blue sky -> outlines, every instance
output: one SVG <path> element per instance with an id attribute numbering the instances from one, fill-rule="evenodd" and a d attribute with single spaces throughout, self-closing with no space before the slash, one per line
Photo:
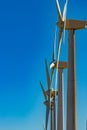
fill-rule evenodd
<path id="1" fill-rule="evenodd" d="M 39 80 L 41 80 L 46 88 L 45 67 L 44 62 L 45 56 L 49 64 L 51 62 L 52 54 L 53 41 L 54 37 L 54 32 L 57 19 L 57 13 L 55 4 L 55 0 L 38 0 L 34 1 L 22 0 L 17 0 L 13 1 L 9 0 L 0 1 L 0 130 L 39 130 L 43 129 L 43 122 L 45 119 L 45 107 L 43 104 L 44 99 L 39 85 Z M 85 129 L 85 122 L 87 118 L 87 60 L 87 30 L 82 30 L 80 31 L 76 31 L 76 36 L 75 40 L 76 46 L 76 82 L 77 112 L 77 130 Z M 69 0 L 67 14 L 67 18 L 72 18 L 86 20 L 87 18 L 87 0 Z M 66 37 L 65 41 L 62 45 L 60 59 L 67 60 L 67 31 L 66 33 Z M 65 90 L 65 104 L 66 102 L 66 89 L 67 71 L 64 71 L 65 83 L 64 92 Z M 60 4 L 61 10 L 63 10 L 63 6 L 65 2 L 64 0 L 59 0 Z M 66 104 L 65 106 L 65 113 L 66 111 Z M 65 121 L 67 120 L 65 115 Z M 66 126 L 66 122 L 65 122 L 65 126 Z"/>

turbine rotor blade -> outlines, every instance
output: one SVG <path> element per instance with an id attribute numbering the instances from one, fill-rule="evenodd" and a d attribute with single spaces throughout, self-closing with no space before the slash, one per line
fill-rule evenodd
<path id="1" fill-rule="evenodd" d="M 54 74 L 54 68 L 51 69 L 51 73 L 53 78 L 53 74 Z M 51 79 L 52 79 L 52 78 Z M 52 80 L 51 80 L 52 81 Z"/>
<path id="2" fill-rule="evenodd" d="M 62 17 L 60 8 L 58 0 L 56 0 L 56 4 L 58 15 L 58 20 L 61 21 L 62 21 Z"/>
<path id="3" fill-rule="evenodd" d="M 62 38 L 63 29 L 61 28 L 60 27 L 59 32 L 58 45 L 58 53 L 59 51 L 59 50 Z"/>
<path id="4" fill-rule="evenodd" d="M 53 49 L 53 53 L 52 60 L 53 62 L 56 61 L 56 30 L 55 28 L 54 40 Z M 52 77 L 54 73 L 54 68 L 52 68 L 51 71 Z M 52 78 L 51 77 L 51 79 L 52 79 Z"/>
<path id="5" fill-rule="evenodd" d="M 47 62 L 45 58 L 45 60 L 46 72 L 47 83 L 48 85 L 48 89 L 50 89 L 51 82 L 49 73 L 48 68 Z"/>
<path id="6" fill-rule="evenodd" d="M 55 59 L 55 55 L 54 48 L 54 44 L 53 46 L 53 53 L 52 58 L 53 62 Z"/>
<path id="7" fill-rule="evenodd" d="M 66 19 L 67 8 L 68 0 L 66 0 L 64 7 L 63 14 L 63 21 L 67 20 Z"/>
<path id="8" fill-rule="evenodd" d="M 66 24 L 66 20 L 67 8 L 68 0 L 66 0 L 64 7 L 63 14 L 64 27 L 64 41 L 65 39 L 65 30 Z"/>
<path id="9" fill-rule="evenodd" d="M 43 86 L 41 82 L 40 81 L 40 85 L 44 96 L 45 100 L 47 100 L 47 96 Z"/>
<path id="10" fill-rule="evenodd" d="M 54 37 L 54 41 L 53 54 L 53 60 L 56 60 L 56 29 L 55 32 Z"/>

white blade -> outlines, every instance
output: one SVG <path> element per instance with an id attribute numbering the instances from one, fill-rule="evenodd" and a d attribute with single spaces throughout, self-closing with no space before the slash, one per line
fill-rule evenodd
<path id="1" fill-rule="evenodd" d="M 56 28 L 55 31 L 54 38 L 53 51 L 52 60 L 55 61 L 56 61 Z M 52 80 L 54 72 L 54 68 L 50 69 L 52 70 L 51 73 L 52 71 L 51 83 L 52 81 Z"/>
<path id="2" fill-rule="evenodd" d="M 46 59 L 45 58 L 45 63 L 46 71 L 46 75 L 48 87 L 48 91 L 49 90 L 51 86 L 50 87 L 51 83 L 50 74 L 49 75 L 48 67 Z"/>
<path id="3" fill-rule="evenodd" d="M 64 6 L 63 15 L 64 27 L 64 34 L 63 41 L 65 41 L 65 32 L 66 22 L 66 18 L 67 8 L 68 0 L 66 0 L 66 2 Z"/>
<path id="4" fill-rule="evenodd" d="M 59 51 L 60 45 L 62 41 L 62 37 L 63 29 L 61 27 L 59 30 L 59 34 L 58 37 L 59 35 L 58 40 L 58 53 Z"/>
<path id="5" fill-rule="evenodd" d="M 59 21 L 62 21 L 62 17 L 60 8 L 58 0 L 56 0 L 56 5 L 58 13 L 58 17 Z"/>
<path id="6" fill-rule="evenodd" d="M 43 86 L 41 82 L 40 81 L 40 85 L 44 96 L 45 100 L 47 100 L 47 96 Z"/>
<path id="7" fill-rule="evenodd" d="M 55 32 L 54 39 L 54 43 L 53 54 L 53 60 L 56 60 L 56 29 Z"/>
<path id="8" fill-rule="evenodd" d="M 66 0 L 66 2 L 64 6 L 63 15 L 63 21 L 67 20 L 66 19 L 67 8 L 68 0 Z"/>

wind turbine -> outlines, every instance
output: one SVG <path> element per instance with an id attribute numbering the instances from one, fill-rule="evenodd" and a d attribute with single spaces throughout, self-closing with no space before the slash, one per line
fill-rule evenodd
<path id="1" fill-rule="evenodd" d="M 40 81 L 40 85 L 44 96 L 45 100 L 44 104 L 46 105 L 46 127 L 45 125 L 46 130 L 47 130 L 48 123 L 48 119 L 50 107 L 50 97 L 51 96 L 47 97 L 46 91 L 45 91 L 43 86 L 41 82 Z M 50 85 L 51 83 L 49 74 L 48 69 L 48 67 L 45 59 L 46 72 L 47 81 L 48 87 L 48 91 L 50 89 Z"/>
<path id="2" fill-rule="evenodd" d="M 74 38 L 75 30 L 84 29 L 85 29 L 85 28 L 87 25 L 87 21 L 75 20 L 68 19 L 64 20 L 63 19 L 63 18 L 60 12 L 60 8 L 59 5 L 58 0 L 56 0 L 56 3 L 58 12 L 59 20 L 58 18 L 59 22 L 58 20 L 57 25 L 60 29 L 61 30 L 66 29 L 64 30 L 68 30 L 68 81 L 67 96 L 67 130 L 76 130 L 76 87 L 75 80 L 76 82 L 75 75 L 75 60 L 74 51 L 75 53 L 74 47 L 75 41 L 74 43 Z M 60 35 L 61 34 L 59 38 L 61 39 L 62 31 L 60 31 Z M 65 23 L 67 24 L 64 24 Z"/>
<path id="3" fill-rule="evenodd" d="M 61 14 L 61 10 L 60 9 L 59 3 L 58 0 L 56 0 L 57 13 L 58 12 L 58 22 L 57 22 L 57 25 L 59 27 L 60 31 L 59 31 L 59 41 L 61 40 L 62 37 L 62 33 L 65 28 L 65 30 L 78 30 L 78 29 L 84 29 L 87 26 L 87 21 L 81 21 L 81 20 L 71 20 L 71 19 L 66 19 L 67 5 L 68 4 L 68 0 L 66 0 L 65 5 L 64 5 L 63 15 Z M 59 43 L 60 43 L 60 42 Z"/>
<path id="4" fill-rule="evenodd" d="M 52 71 L 52 78 L 54 74 L 54 72 L 55 66 L 54 68 L 56 61 L 56 57 L 57 59 L 56 54 L 56 31 L 55 29 L 54 41 L 53 46 L 53 50 L 52 61 L 50 65 L 50 67 Z M 54 125 L 53 126 L 53 130 L 56 130 L 56 91 L 55 89 L 55 94 L 53 99 L 54 101 L 53 116 L 54 114 L 53 119 L 53 121 L 52 121 Z"/>
<path id="5" fill-rule="evenodd" d="M 63 29 L 62 27 L 59 28 L 58 41 L 59 42 L 58 47 L 58 53 L 60 50 L 60 46 L 62 39 L 62 34 L 64 29 L 65 31 L 66 21 L 66 16 L 67 8 L 68 0 L 66 0 L 64 7 L 63 14 L 61 14 L 61 12 L 58 0 L 56 0 L 56 4 L 58 15 L 58 17 L 59 23 L 63 23 L 64 27 L 63 25 Z"/>
<path id="6" fill-rule="evenodd" d="M 46 91 L 44 90 L 44 88 L 41 82 L 40 82 L 40 85 L 44 96 L 44 95 L 45 101 L 44 103 L 46 105 L 46 125 L 45 128 L 47 130 L 47 127 L 48 127 L 48 118 L 49 118 L 49 112 L 51 110 L 51 115 L 52 115 L 52 109 L 51 109 L 54 104 L 53 100 L 52 99 L 55 96 L 55 93 L 56 93 L 56 96 L 59 93 L 51 88 L 51 80 L 50 80 L 50 76 L 48 71 L 48 66 L 47 66 L 47 63 L 45 59 L 45 67 L 46 67 L 46 77 L 47 77 L 48 90 Z M 52 123 L 52 118 L 51 118 L 51 123 Z M 51 129 L 52 129 L 52 126 L 51 126 Z M 52 116 L 51 116 L 52 117 Z"/>
<path id="7" fill-rule="evenodd" d="M 55 48 L 56 44 L 55 46 L 56 42 L 54 42 L 53 55 L 54 56 L 50 65 L 50 67 L 53 71 L 53 73 L 55 68 L 58 72 L 58 122 L 57 120 L 58 124 L 57 125 L 58 125 L 57 129 L 59 130 L 63 130 L 63 106 L 64 108 L 63 103 L 63 69 L 64 69 L 68 68 L 67 63 L 68 62 L 62 62 L 58 61 L 57 63 L 57 61 L 55 57 L 56 57 L 56 49 Z M 56 129 L 56 119 L 55 120 L 56 116 L 56 112 L 55 114 L 54 119 L 54 130 Z M 55 101 L 55 105 L 56 107 L 56 103 Z"/>
<path id="8" fill-rule="evenodd" d="M 58 69 L 58 121 L 56 122 L 58 122 L 57 126 L 57 130 L 63 130 L 63 106 L 64 108 L 63 103 L 63 70 L 68 68 L 68 66 L 67 62 L 57 62 L 59 63 L 55 62 L 54 66 L 50 65 L 54 68 L 50 68 L 53 69 Z"/>

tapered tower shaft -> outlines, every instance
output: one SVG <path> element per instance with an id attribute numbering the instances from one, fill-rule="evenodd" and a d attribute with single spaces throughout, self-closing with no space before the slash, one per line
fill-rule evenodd
<path id="1" fill-rule="evenodd" d="M 54 109 L 53 107 L 52 114 L 52 130 L 54 130 Z"/>
<path id="2" fill-rule="evenodd" d="M 56 95 L 53 100 L 54 100 L 54 105 L 52 111 L 52 130 L 56 130 Z"/>
<path id="3" fill-rule="evenodd" d="M 67 96 L 67 130 L 76 130 L 76 91 L 75 76 L 75 62 L 74 53 L 75 55 L 74 50 L 75 52 L 74 47 L 74 43 L 75 45 L 74 40 L 74 30 L 69 30 L 68 35 L 69 35 L 68 42 L 68 81 Z"/>
<path id="4" fill-rule="evenodd" d="M 55 105 L 51 106 L 51 113 L 50 122 L 51 120 L 50 129 L 52 130 L 56 130 L 56 93 L 53 99 L 53 104 Z"/>
<path id="5" fill-rule="evenodd" d="M 63 103 L 63 69 L 67 69 L 68 67 L 67 62 L 52 62 L 50 66 L 51 69 L 55 68 L 58 69 L 59 73 L 58 71 L 58 115 L 57 126 L 57 130 L 63 130 L 63 106 L 64 108 Z M 56 121 L 55 120 L 55 122 L 56 122 Z M 56 124 L 55 125 L 56 127 Z"/>
<path id="6" fill-rule="evenodd" d="M 52 121 L 53 116 L 52 111 L 52 105 L 51 107 L 51 111 L 50 122 L 50 130 L 54 129 L 53 128 Z"/>
<path id="7" fill-rule="evenodd" d="M 58 72 L 59 70 L 58 77 L 58 126 L 57 130 L 63 130 L 63 88 L 62 75 L 63 69 L 59 69 Z"/>
<path id="8" fill-rule="evenodd" d="M 54 98 L 54 130 L 56 130 L 56 95 Z"/>

